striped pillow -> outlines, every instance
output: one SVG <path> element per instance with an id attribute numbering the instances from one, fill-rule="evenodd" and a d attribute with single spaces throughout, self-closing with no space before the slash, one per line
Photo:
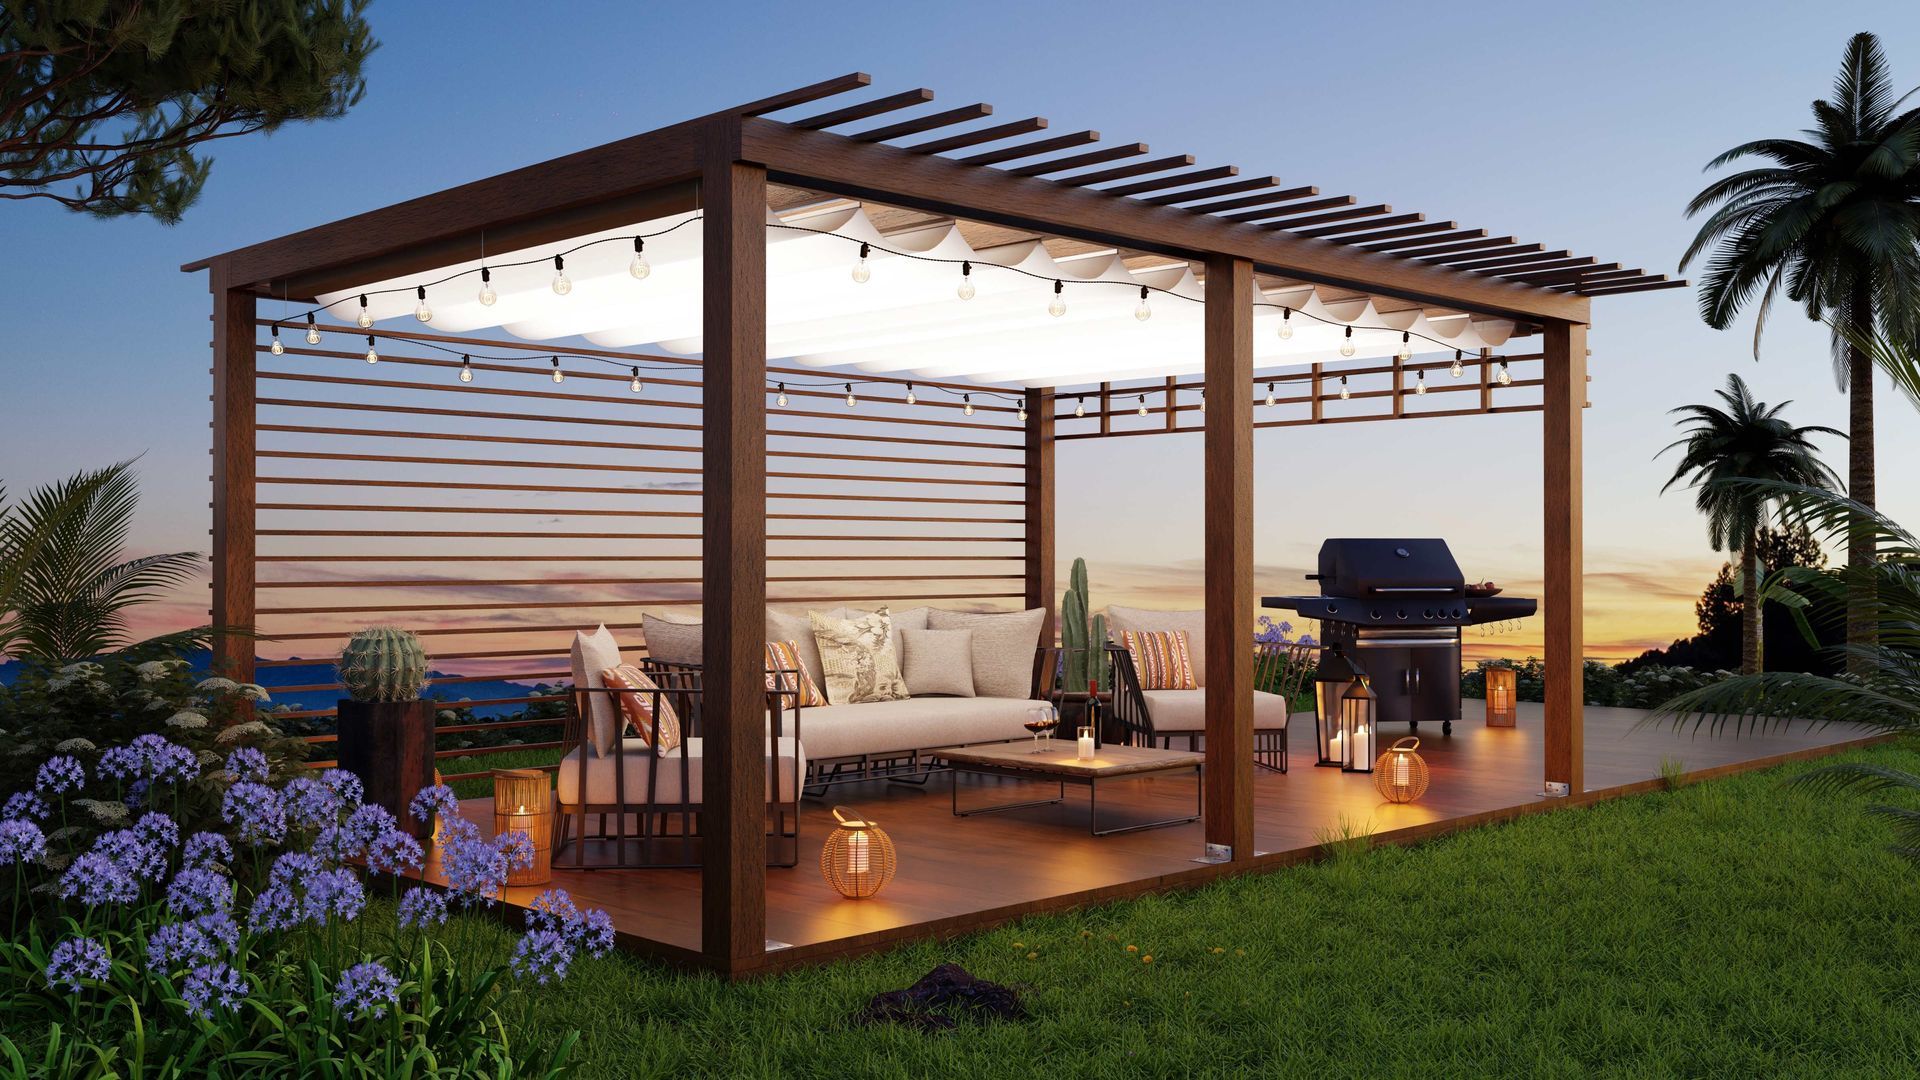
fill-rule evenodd
<path id="1" fill-rule="evenodd" d="M 668 695 L 661 692 L 652 678 L 633 664 L 622 664 L 602 671 L 604 685 L 623 691 L 616 695 L 625 718 L 643 743 L 654 745 L 657 752 L 663 757 L 682 744 L 680 721 Z M 655 702 L 659 707 L 658 729 L 660 738 L 657 744 L 653 743 Z"/>
<path id="2" fill-rule="evenodd" d="M 791 694 L 797 690 L 799 707 L 825 707 L 830 703 L 801 662 L 797 643 L 790 641 L 770 642 L 765 642 L 766 658 L 765 686 L 768 691 L 785 691 Z M 793 708 L 796 703 L 792 697 L 785 697 L 780 704 L 783 709 Z"/>
<path id="3" fill-rule="evenodd" d="M 1198 688 L 1189 647 L 1188 634 L 1183 630 L 1168 631 L 1122 631 L 1122 644 L 1128 650 L 1140 681 L 1141 690 L 1185 690 Z"/>

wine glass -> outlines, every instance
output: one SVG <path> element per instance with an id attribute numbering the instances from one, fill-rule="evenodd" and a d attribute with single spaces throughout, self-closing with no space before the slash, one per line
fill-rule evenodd
<path id="1" fill-rule="evenodd" d="M 1040 703 L 1029 708 L 1024 727 L 1034 735 L 1034 748 L 1031 752 L 1035 754 L 1047 753 L 1050 747 L 1047 741 L 1058 724 L 1058 719 L 1052 704 Z"/>

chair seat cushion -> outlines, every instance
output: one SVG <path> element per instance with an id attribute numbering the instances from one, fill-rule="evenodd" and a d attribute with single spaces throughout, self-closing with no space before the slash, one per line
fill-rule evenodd
<path id="1" fill-rule="evenodd" d="M 659 810 L 669 810 L 681 802 L 683 760 L 685 765 L 687 802 L 698 805 L 703 799 L 702 737 L 688 738 L 670 753 L 657 756 L 643 739 L 623 738 L 619 752 L 586 759 L 586 803 L 604 805 L 618 802 L 617 767 L 625 768 L 624 801 L 629 807 L 649 802 L 649 769 L 657 765 L 657 789 L 651 800 Z M 796 802 L 795 773 L 805 774 L 806 750 L 792 736 L 778 739 L 779 765 L 778 802 Z M 580 749 L 576 748 L 563 758 L 557 773 L 558 801 L 563 805 L 578 805 L 581 788 Z M 776 791 L 769 783 L 769 801 L 773 801 Z"/>
<path id="2" fill-rule="evenodd" d="M 1197 732 L 1204 730 L 1206 689 L 1150 690 L 1142 692 L 1156 734 Z M 1254 725 L 1256 730 L 1281 730 L 1287 727 L 1289 712 L 1286 701 L 1278 695 L 1254 691 Z"/>
<path id="3" fill-rule="evenodd" d="M 863 703 L 804 710 L 800 716 L 809 754 L 815 761 L 856 756 L 892 753 L 1028 737 L 1024 725 L 1037 702 L 1024 698 L 964 697 L 923 697 L 892 701 Z"/>

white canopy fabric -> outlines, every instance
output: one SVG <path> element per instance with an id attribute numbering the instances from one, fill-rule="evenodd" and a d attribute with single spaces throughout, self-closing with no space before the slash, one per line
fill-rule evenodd
<path id="1" fill-rule="evenodd" d="M 1184 263 L 1133 271 L 1113 252 L 1055 260 L 1038 240 L 975 251 L 952 223 L 882 237 L 860 207 L 844 205 L 805 216 L 767 216 L 768 354 L 770 361 L 909 377 L 1042 387 L 1192 374 L 1203 371 L 1203 288 Z M 374 320 L 403 319 L 415 327 L 416 284 L 451 279 L 427 288 L 431 330 L 461 333 L 497 328 L 525 341 L 552 342 L 576 338 L 607 348 L 647 347 L 684 356 L 701 353 L 701 221 L 694 211 L 577 238 L 564 244 L 499 253 L 486 259 L 497 303 L 479 302 L 481 259 L 397 279 L 370 282 L 319 297 L 337 319 L 354 320 L 363 293 Z M 1254 364 L 1262 369 L 1335 360 L 1347 327 L 1352 326 L 1357 359 L 1390 356 L 1410 331 L 1415 353 L 1457 348 L 1470 352 L 1503 345 L 1514 330 L 1511 320 L 1462 316 L 1429 320 L 1420 310 L 1380 312 L 1367 300 L 1324 303 L 1308 285 L 1268 293 L 1254 311 Z M 643 280 L 631 276 L 632 236 L 643 235 L 650 272 Z M 566 250 L 565 271 L 573 286 L 566 296 L 553 292 L 553 256 Z M 852 274 L 861 241 L 871 244 L 868 282 L 856 282 Z M 961 262 L 972 262 L 973 298 L 960 300 Z M 1058 279 L 1066 312 L 1056 317 L 1047 311 Z M 1136 319 L 1142 285 L 1149 287 L 1150 319 Z M 1292 309 L 1290 339 L 1279 337 L 1285 307 Z M 882 247 L 923 258 L 900 258 Z"/>

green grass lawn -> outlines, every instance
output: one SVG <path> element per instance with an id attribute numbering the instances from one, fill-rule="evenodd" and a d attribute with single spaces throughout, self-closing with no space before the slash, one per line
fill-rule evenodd
<path id="1" fill-rule="evenodd" d="M 434 765 L 442 774 L 449 775 L 482 770 L 527 768 L 555 764 L 565 753 L 557 747 L 543 750 L 523 750 L 473 755 L 451 756 L 437 760 Z M 491 778 L 480 777 L 454 782 L 449 785 L 461 799 L 490 797 L 494 793 Z"/>
<path id="2" fill-rule="evenodd" d="M 1920 872 L 1883 849 L 1889 834 L 1856 797 L 1818 798 L 1782 786 L 1795 767 L 1517 821 L 1413 848 L 1384 848 L 1189 892 L 1028 920 L 1004 929 L 735 986 L 622 958 L 582 964 L 565 984 L 529 995 L 517 1037 L 547 1040 L 566 1027 L 582 1028 L 581 1076 L 823 1077 L 1280 1075 L 1309 1077 L 1892 1076 L 1920 1072 Z M 906 985 L 946 960 L 1023 989 L 1033 1019 L 933 1033 L 857 1027 L 849 1019 L 873 993 Z M 1920 770 L 1920 752 L 1886 746 L 1854 756 Z"/>

